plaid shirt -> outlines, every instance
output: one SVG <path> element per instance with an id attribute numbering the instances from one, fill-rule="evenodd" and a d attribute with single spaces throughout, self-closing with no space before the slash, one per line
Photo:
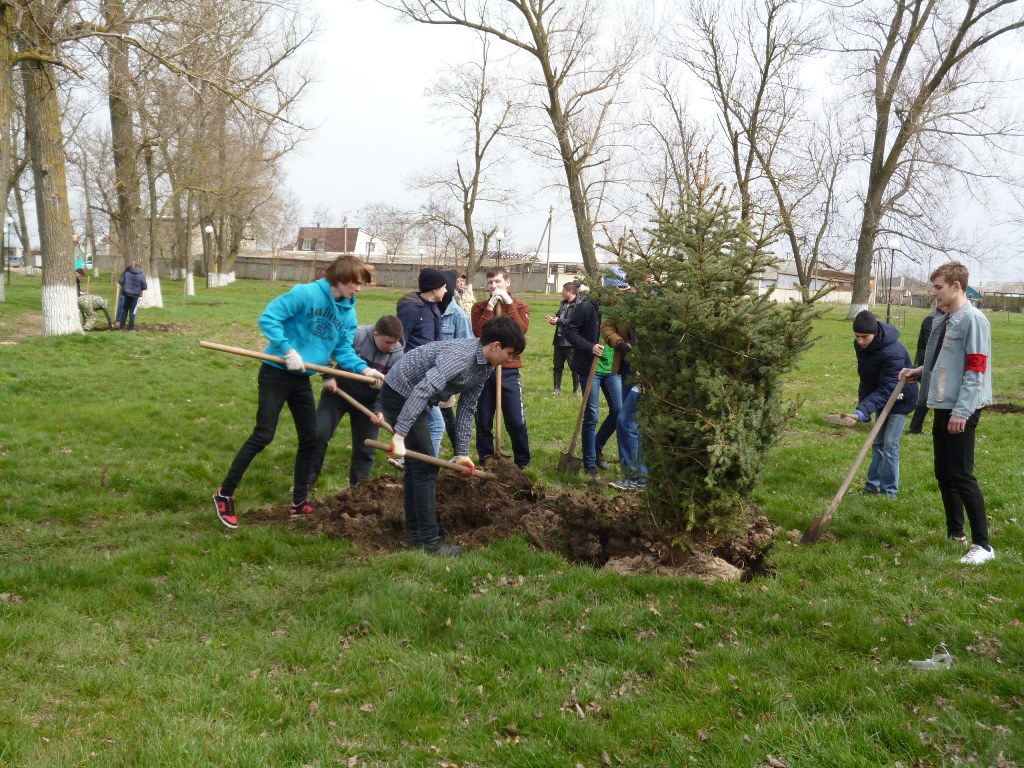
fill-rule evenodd
<path id="1" fill-rule="evenodd" d="M 406 353 L 386 375 L 385 382 L 406 400 L 395 426 L 395 434 L 407 436 L 415 421 L 427 408 L 460 394 L 456 417 L 456 438 L 454 448 L 456 455 L 468 455 L 473 419 L 482 388 L 492 368 L 485 359 L 479 339 L 470 338 L 430 343 Z"/>

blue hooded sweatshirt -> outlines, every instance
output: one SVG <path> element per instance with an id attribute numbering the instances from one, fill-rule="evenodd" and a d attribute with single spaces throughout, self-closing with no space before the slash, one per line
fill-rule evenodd
<path id="1" fill-rule="evenodd" d="M 311 283 L 295 285 L 289 292 L 272 300 L 257 322 L 269 342 L 265 349 L 266 353 L 283 357 L 288 350 L 294 348 L 305 362 L 325 366 L 333 359 L 341 369 L 360 374 L 367 366 L 354 350 L 352 344 L 357 324 L 355 309 L 355 298 L 334 300 L 328 280 L 322 278 Z M 286 370 L 283 364 L 269 362 L 267 364 Z M 305 375 L 314 375 L 308 369 Z"/>

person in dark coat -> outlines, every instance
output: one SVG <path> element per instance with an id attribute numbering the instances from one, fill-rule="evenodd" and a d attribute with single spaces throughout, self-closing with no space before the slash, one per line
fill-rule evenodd
<path id="1" fill-rule="evenodd" d="M 872 414 L 880 414 L 898 383 L 900 370 L 910 367 L 910 354 L 899 340 L 899 331 L 892 325 L 878 321 L 870 311 L 864 310 L 857 315 L 853 323 L 858 371 L 860 382 L 858 394 L 859 403 L 853 415 L 861 422 L 869 421 Z M 917 383 L 907 383 L 872 443 L 872 459 L 868 470 L 864 493 L 882 494 L 895 499 L 899 486 L 899 467 L 900 441 L 907 415 L 913 411 L 917 401 L 918 387 Z"/>
<path id="2" fill-rule="evenodd" d="M 128 322 L 128 331 L 135 331 L 135 318 L 139 300 L 144 292 L 149 288 L 140 262 L 136 261 L 127 269 L 123 272 L 118 281 L 121 287 L 121 292 L 123 299 L 123 310 L 118 311 L 120 330 L 125 330 L 125 322 Z"/>
<path id="3" fill-rule="evenodd" d="M 553 394 L 560 394 L 564 367 L 568 362 L 572 378 L 573 388 L 573 394 L 579 394 L 580 387 L 578 374 L 572 369 L 571 362 L 573 350 L 571 345 L 565 338 L 565 329 L 571 320 L 573 313 L 581 300 L 578 293 L 578 284 L 574 281 L 568 281 L 562 287 L 562 300 L 556 314 L 546 316 L 546 321 L 556 327 L 553 339 L 553 363 L 554 385 Z"/>
<path id="4" fill-rule="evenodd" d="M 938 318 L 942 317 L 944 313 L 937 306 L 922 320 L 914 361 L 914 366 L 923 366 L 925 354 L 933 325 Z M 924 422 L 928 411 L 926 403 L 916 406 L 908 431 L 911 434 L 922 434 Z"/>

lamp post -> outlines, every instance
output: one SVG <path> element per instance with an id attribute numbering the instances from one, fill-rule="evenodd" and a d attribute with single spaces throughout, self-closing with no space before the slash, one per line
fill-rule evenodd
<path id="1" fill-rule="evenodd" d="M 495 234 L 495 238 L 497 242 L 496 261 L 496 266 L 500 266 L 501 250 L 501 243 L 505 236 L 505 234 L 502 230 L 498 230 Z"/>
<path id="2" fill-rule="evenodd" d="M 886 322 L 889 323 L 891 316 L 891 296 L 894 267 L 895 255 L 900 248 L 901 242 L 897 237 L 893 236 L 889 240 L 888 244 L 890 251 L 890 267 L 888 279 L 887 302 Z"/>
<path id="3" fill-rule="evenodd" d="M 207 287 L 210 288 L 213 284 L 213 266 L 214 260 L 212 236 L 214 231 L 213 226 L 208 224 L 203 228 L 204 238 L 204 247 L 207 257 Z"/>
<path id="4" fill-rule="evenodd" d="M 419 264 L 421 271 L 423 267 L 423 261 L 424 251 L 422 248 L 418 249 Z"/>

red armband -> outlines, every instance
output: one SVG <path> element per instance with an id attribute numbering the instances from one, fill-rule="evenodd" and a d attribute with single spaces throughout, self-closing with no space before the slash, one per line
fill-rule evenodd
<path id="1" fill-rule="evenodd" d="M 983 354 L 966 354 L 966 371 L 972 371 L 981 373 L 985 373 L 987 369 L 987 356 Z"/>

